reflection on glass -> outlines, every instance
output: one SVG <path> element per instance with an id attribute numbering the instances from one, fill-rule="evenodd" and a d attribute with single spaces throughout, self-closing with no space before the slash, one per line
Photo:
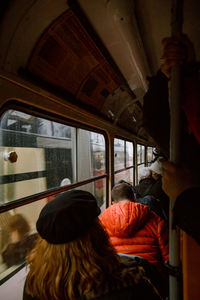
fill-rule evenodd
<path id="1" fill-rule="evenodd" d="M 140 154 L 141 150 L 140 152 L 141 146 L 142 145 L 137 144 L 137 164 L 141 163 L 140 162 L 140 158 L 141 158 Z"/>
<path id="2" fill-rule="evenodd" d="M 133 153 L 133 143 L 129 142 L 126 141 L 126 167 L 133 166 L 134 163 L 133 156 L 134 158 Z"/>
<path id="3" fill-rule="evenodd" d="M 91 177 L 105 174 L 105 159 L 106 161 L 105 154 L 105 139 L 103 135 L 98 133 L 93 132 L 81 129 L 79 129 L 78 132 L 78 146 L 77 144 L 78 152 L 78 181 L 84 180 Z"/>
<path id="4" fill-rule="evenodd" d="M 3 158 L 5 159 L 0 161 L 0 167 L 2 171 L 2 175 L 0 185 L 0 202 L 6 202 L 21 198 L 44 191 L 50 188 L 60 186 L 61 182 L 64 178 L 68 178 L 72 183 L 74 180 L 75 160 L 74 160 L 76 133 L 75 128 L 66 125 L 40 118 L 14 110 L 9 110 L 2 115 L 0 122 L 0 144 Z M 15 153 L 17 160 L 12 163 L 9 158 L 10 153 Z"/>
<path id="5" fill-rule="evenodd" d="M 148 166 L 150 166 L 154 159 L 155 158 L 154 154 L 153 150 L 154 152 L 154 148 L 152 147 L 147 147 L 147 158 Z"/>
<path id="6" fill-rule="evenodd" d="M 32 135 L 36 135 L 49 137 L 64 138 L 71 138 L 71 127 L 55 122 L 41 118 L 30 115 L 19 111 L 11 110 L 7 110 L 3 115 L 0 122 L 0 126 L 2 130 L 8 130 L 17 133 L 24 133 Z M 32 145 L 34 145 L 35 141 L 34 139 L 29 141 L 25 138 L 25 134 L 24 136 L 20 135 L 19 140 L 17 135 L 4 136 L 6 140 L 12 144 L 22 143 L 23 136 L 24 138 L 24 142 L 26 146 L 30 146 L 30 141 L 32 141 Z"/>
<path id="7" fill-rule="evenodd" d="M 151 161 L 153 158 L 153 148 L 151 147 L 147 147 L 147 161 L 150 162 L 151 162 Z"/>
<path id="8" fill-rule="evenodd" d="M 35 227 L 36 222 L 38 218 L 40 212 L 44 205 L 49 201 L 53 200 L 57 196 L 52 196 L 52 199 L 46 198 L 27 205 L 22 206 L 10 211 L 0 214 L 0 280 L 7 276 L 25 262 L 27 255 L 34 245 L 37 239 L 37 235 Z M 77 188 L 83 190 L 87 191 L 91 193 L 96 197 L 98 204 L 102 212 L 106 207 L 106 180 L 107 179 L 103 178 Z"/>
<path id="9" fill-rule="evenodd" d="M 9 219 L 8 218 L 7 230 L 10 236 L 10 241 L 6 247 L 2 252 L 2 262 L 5 263 L 8 268 L 14 265 L 18 264 L 23 263 L 28 253 L 33 247 L 37 239 L 37 235 L 36 233 L 32 234 L 30 232 L 30 226 L 28 222 L 22 214 L 14 214 L 16 215 L 11 215 Z"/>
<path id="10" fill-rule="evenodd" d="M 18 199 L 44 191 L 48 189 L 70 184 L 96 176 L 105 174 L 105 163 L 106 159 L 105 154 L 105 140 L 102 134 L 80 129 L 41 118 L 13 110 L 9 110 L 2 115 L 0 122 L 0 145 L 3 159 L 0 162 L 0 168 L 2 171 L 0 185 L 0 203 L 3 203 Z M 10 153 L 15 156 L 16 162 L 10 162 Z"/>
<path id="11" fill-rule="evenodd" d="M 90 192 L 91 193 L 96 197 L 98 204 L 98 205 L 101 209 L 102 212 L 106 207 L 106 180 L 107 179 L 103 178 L 82 186 L 77 188 L 78 189 L 79 189 Z"/>
<path id="12" fill-rule="evenodd" d="M 81 190 L 87 191 L 91 193 L 96 197 L 98 204 L 101 209 L 102 210 L 106 208 L 106 178 L 102 178 L 102 179 L 95 180 L 95 181 L 81 186 L 76 188 L 76 189 Z M 56 195 L 54 195 L 52 196 L 47 198 L 46 201 L 48 202 L 56 198 Z"/>
<path id="13" fill-rule="evenodd" d="M 26 261 L 26 257 L 29 252 L 33 247 L 37 239 L 37 235 L 35 227 L 36 221 L 41 210 L 47 201 L 47 198 L 41 200 L 15 209 L 10 211 L 6 212 L 0 214 L 0 280 L 8 275 Z"/>
<path id="14" fill-rule="evenodd" d="M 138 166 L 138 174 L 140 174 L 140 173 L 143 168 L 144 166 L 145 168 L 145 164 L 142 164 Z M 137 182 L 139 183 L 139 177 Z"/>
<path id="15" fill-rule="evenodd" d="M 146 162 L 145 161 L 145 146 L 143 145 L 137 144 L 137 162 L 138 164 Z"/>
<path id="16" fill-rule="evenodd" d="M 124 168 L 125 166 L 125 152 L 124 154 L 125 148 L 124 140 L 119 139 L 115 138 L 114 141 L 114 170 L 116 171 Z"/>
<path id="17" fill-rule="evenodd" d="M 134 182 L 133 177 L 133 170 L 135 169 L 131 168 L 129 169 L 115 174 L 115 178 L 114 180 L 116 184 L 119 180 L 124 180 L 128 182 L 133 185 Z"/>

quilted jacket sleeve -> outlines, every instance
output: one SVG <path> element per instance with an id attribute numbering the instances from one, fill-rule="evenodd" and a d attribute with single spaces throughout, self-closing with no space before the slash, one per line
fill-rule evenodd
<path id="1" fill-rule="evenodd" d="M 162 256 L 163 262 L 167 261 L 169 258 L 169 234 L 166 222 L 162 219 L 160 217 L 160 220 L 158 224 L 158 241 Z"/>

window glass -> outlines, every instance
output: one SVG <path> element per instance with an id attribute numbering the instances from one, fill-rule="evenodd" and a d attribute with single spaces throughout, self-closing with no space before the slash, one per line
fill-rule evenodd
<path id="1" fill-rule="evenodd" d="M 145 167 L 145 164 L 141 164 L 139 165 L 138 166 L 138 174 L 140 174 L 140 170 L 144 168 L 142 167 Z M 139 180 L 138 179 L 138 181 L 139 181 Z"/>
<path id="2" fill-rule="evenodd" d="M 2 115 L 0 121 L 0 148 L 2 160 L 0 162 L 0 205 L 10 201 L 33 195 L 59 186 L 65 186 L 106 174 L 105 137 L 101 134 L 69 126 L 13 110 L 9 110 Z M 15 209 L 0 214 L 0 281 L 17 270 L 24 264 L 25 257 L 30 250 L 36 237 L 35 223 L 41 210 L 45 203 L 54 200 L 57 195 L 53 195 L 27 205 L 23 205 Z M 102 210 L 106 208 L 107 180 L 106 178 L 97 179 L 87 184 L 76 188 L 90 191 L 96 198 L 99 206 Z M 18 224 L 21 221 L 26 229 L 24 235 L 19 233 L 15 223 L 15 218 L 19 218 Z"/>
<path id="3" fill-rule="evenodd" d="M 134 169 L 132 168 L 126 170 L 115 174 L 115 178 L 114 179 L 115 183 L 119 182 L 119 180 L 123 180 L 128 182 L 132 184 L 133 186 L 133 173 Z"/>
<path id="4" fill-rule="evenodd" d="M 133 166 L 134 162 L 134 158 L 133 147 L 133 143 L 129 142 L 126 141 L 126 167 Z"/>
<path id="5" fill-rule="evenodd" d="M 106 178 L 103 178 L 87 184 L 83 185 L 82 186 L 77 188 L 78 189 L 84 190 L 89 192 L 93 194 L 97 200 L 98 205 L 101 209 L 102 212 L 106 207 L 106 189 L 107 187 L 106 182 Z"/>
<path id="6" fill-rule="evenodd" d="M 145 146 L 143 145 L 137 144 L 137 164 L 140 164 L 145 162 Z"/>
<path id="7" fill-rule="evenodd" d="M 29 252 L 33 247 L 37 238 L 37 234 L 35 226 L 37 220 L 40 212 L 44 205 L 55 198 L 55 196 L 51 196 L 27 205 L 21 206 L 17 208 L 1 214 L 0 215 L 0 281 L 16 270 L 20 268 L 21 265 L 24 264 L 26 257 Z M 102 212 L 106 207 L 106 177 L 87 184 L 77 188 L 83 190 L 87 191 L 91 193 L 96 197 L 98 204 Z"/>
<path id="8" fill-rule="evenodd" d="M 153 155 L 152 149 L 153 151 L 152 147 L 147 147 L 147 160 L 149 163 L 152 159 Z"/>
<path id="9" fill-rule="evenodd" d="M 106 189 L 107 185 L 106 182 L 106 178 L 101 178 L 103 179 L 98 179 L 87 184 L 77 187 L 76 189 L 80 190 L 84 190 L 89 192 L 93 194 L 97 200 L 97 202 L 99 206 L 102 210 L 105 208 L 106 208 Z M 48 202 L 56 198 L 56 195 L 52 195 L 52 196 L 46 198 L 46 202 Z"/>
<path id="10" fill-rule="evenodd" d="M 152 162 L 155 157 L 153 153 L 154 148 L 152 147 L 147 147 L 147 158 L 148 166 L 150 166 Z"/>
<path id="11" fill-rule="evenodd" d="M 9 110 L 2 115 L 0 122 L 0 147 L 1 155 L 4 159 L 0 160 L 0 168 L 2 171 L 0 175 L 0 204 L 42 192 L 48 189 L 70 184 L 97 176 L 105 174 L 105 140 L 102 134 L 80 129 L 41 118 L 36 117 L 28 114 L 13 110 Z"/>
<path id="12" fill-rule="evenodd" d="M 74 178 L 75 162 L 73 156 L 74 152 L 75 129 L 69 126 L 33 116 L 17 111 L 9 110 L 1 117 L 0 126 L 0 148 L 4 159 L 0 161 L 2 173 L 0 187 L 1 203 L 21 198 L 40 192 L 44 191 L 50 188 L 60 186 L 65 178 L 70 182 L 74 182 Z"/>
<path id="13" fill-rule="evenodd" d="M 114 169 L 115 171 L 125 168 L 125 157 L 124 155 L 125 151 L 125 144 L 124 140 L 119 139 L 115 138 L 114 141 Z"/>
<path id="14" fill-rule="evenodd" d="M 81 181 L 94 176 L 97 176 L 105 174 L 105 139 L 103 135 L 98 133 L 93 132 L 81 129 L 78 129 L 78 144 L 77 148 L 78 154 L 78 181 Z"/>
<path id="15" fill-rule="evenodd" d="M 9 211 L 0 214 L 0 254 L 0 280 L 7 276 L 21 266 L 25 262 L 26 256 L 33 247 L 35 242 L 37 239 L 37 235 L 35 225 L 41 210 L 48 200 L 45 198 L 39 201 L 23 206 L 19 207 Z"/>

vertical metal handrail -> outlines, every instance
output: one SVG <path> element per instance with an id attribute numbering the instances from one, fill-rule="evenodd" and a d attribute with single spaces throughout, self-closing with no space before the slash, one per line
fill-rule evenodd
<path id="1" fill-rule="evenodd" d="M 172 68 L 171 75 L 170 100 L 170 161 L 176 164 L 180 164 L 181 144 L 181 112 L 180 108 L 181 98 L 181 85 L 182 83 L 180 66 L 176 66 Z M 179 267 L 180 265 L 179 237 L 179 232 L 176 228 L 172 228 L 173 216 L 173 210 L 175 199 L 170 199 L 169 226 L 170 224 L 169 237 L 169 251 L 170 255 L 169 262 L 172 267 Z M 171 35 L 174 36 L 178 33 L 182 33 L 182 16 L 183 0 L 172 0 L 171 30 Z M 169 300 L 178 300 L 180 297 L 180 285 L 179 278 L 178 278 L 170 274 L 169 285 Z"/>

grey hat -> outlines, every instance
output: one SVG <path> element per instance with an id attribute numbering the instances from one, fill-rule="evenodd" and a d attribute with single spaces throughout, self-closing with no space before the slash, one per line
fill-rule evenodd
<path id="1" fill-rule="evenodd" d="M 45 205 L 41 211 L 38 219 L 36 225 L 37 230 L 42 238 L 48 242 L 52 244 L 61 244 L 69 242 L 78 238 L 88 231 L 92 225 L 95 218 L 99 215 L 101 211 L 97 204 L 95 197 L 91 193 L 81 190 L 69 190 L 71 191 L 64 192 L 60 194 L 53 200 L 49 202 Z"/>

